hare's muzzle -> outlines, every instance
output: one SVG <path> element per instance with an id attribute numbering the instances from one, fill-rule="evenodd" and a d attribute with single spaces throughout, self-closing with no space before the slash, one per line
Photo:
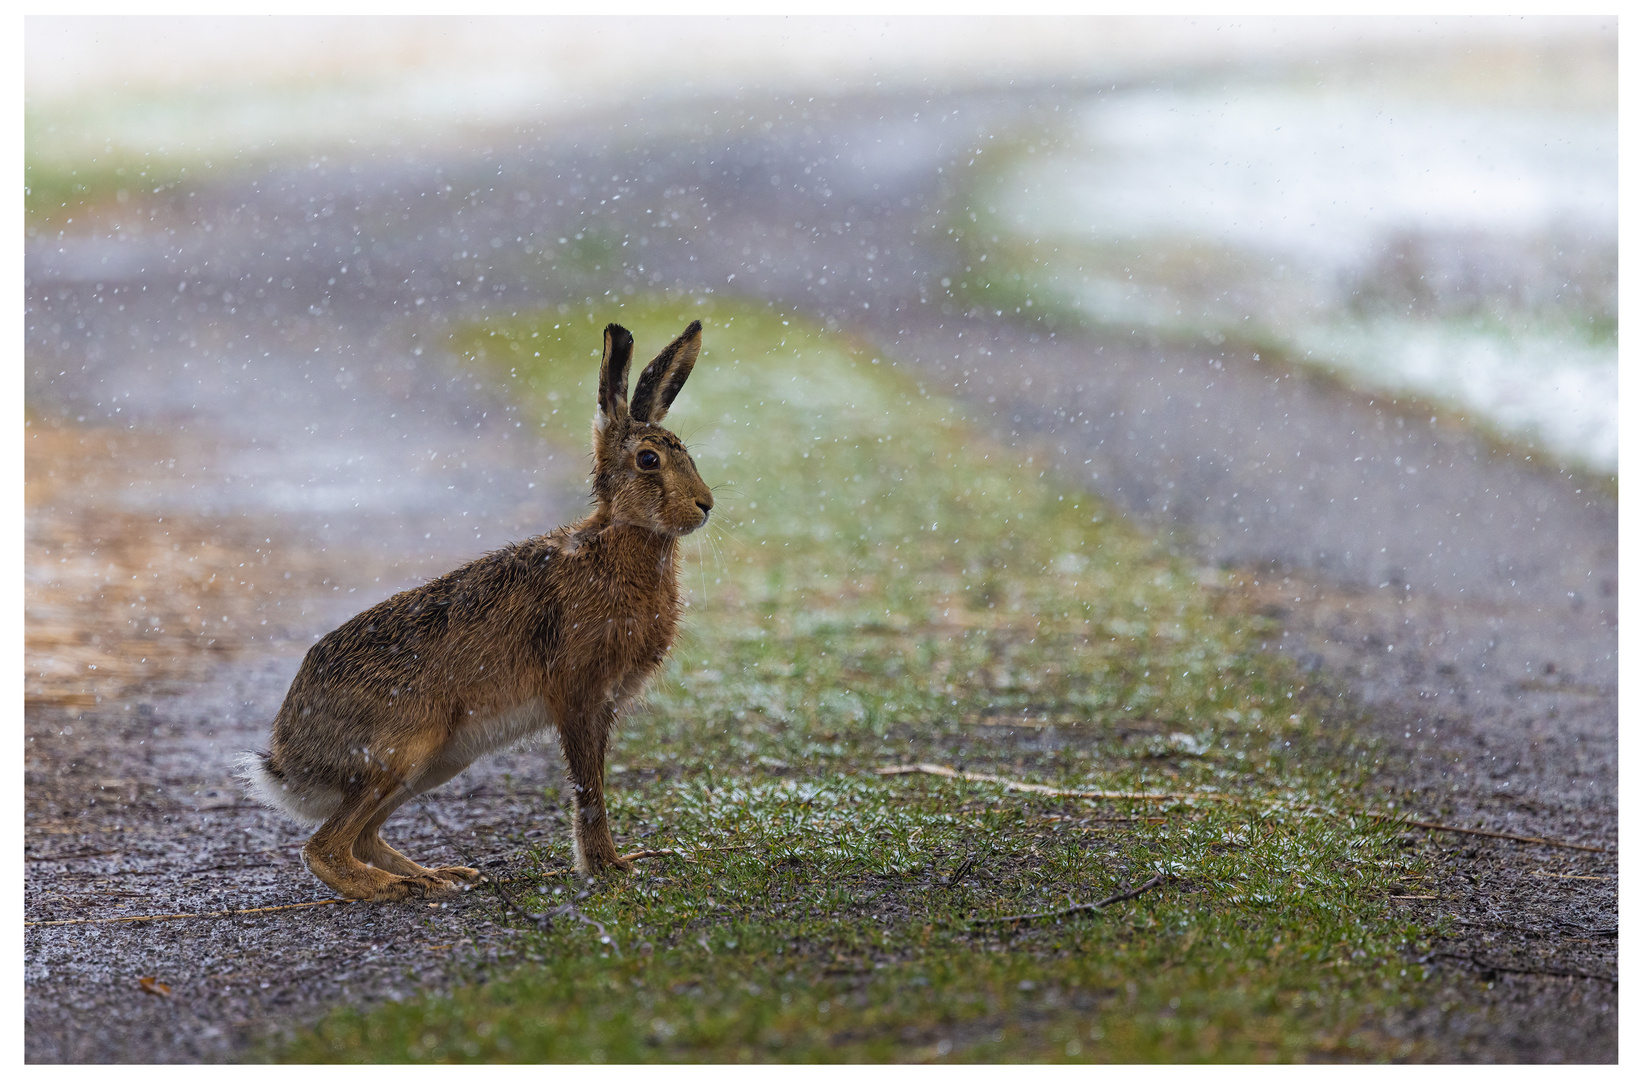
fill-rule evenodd
<path id="1" fill-rule="evenodd" d="M 694 504 L 695 508 L 700 511 L 700 519 L 692 522 L 679 528 L 677 535 L 687 535 L 703 527 L 708 521 L 712 504 L 711 499 L 695 499 Z"/>

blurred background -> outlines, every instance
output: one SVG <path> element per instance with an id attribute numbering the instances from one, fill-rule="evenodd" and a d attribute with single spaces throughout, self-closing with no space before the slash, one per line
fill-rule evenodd
<path id="1" fill-rule="evenodd" d="M 24 37 L 30 230 L 68 226 L 73 207 L 195 198 L 278 174 L 260 197 L 296 182 L 290 173 L 368 175 L 366 198 L 432 167 L 463 176 L 469 202 L 507 208 L 512 234 L 477 237 L 491 259 L 552 244 L 574 223 L 627 232 L 633 222 L 598 198 L 732 144 L 742 169 L 759 163 L 809 226 L 846 224 L 848 203 L 888 184 L 941 189 L 976 219 L 965 242 L 1039 298 L 1104 325 L 1244 341 L 1368 387 L 1415 395 L 1600 474 L 1617 469 L 1617 47 L 1613 19 L 849 19 L 803 18 L 484 19 L 260 18 L 31 18 Z M 599 154 L 620 168 L 545 175 L 534 157 L 555 147 Z M 576 186 L 581 214 L 520 214 L 525 187 L 534 203 Z M 725 287 L 718 268 L 672 274 L 668 288 Z M 493 173 L 520 185 L 509 197 L 472 189 Z M 426 253 L 437 262 L 476 258 L 460 241 Z M 729 285 L 772 293 L 767 270 Z M 933 213 L 926 190 L 906 217 Z M 804 293 L 826 305 L 832 294 L 813 283 Z"/>

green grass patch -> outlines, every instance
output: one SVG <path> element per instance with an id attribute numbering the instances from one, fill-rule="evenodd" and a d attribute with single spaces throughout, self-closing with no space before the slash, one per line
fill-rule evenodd
<path id="1" fill-rule="evenodd" d="M 188 175 L 188 166 L 163 154 L 142 153 L 109 141 L 102 145 L 87 144 L 81 131 L 82 117 L 63 110 L 47 112 L 29 108 L 24 115 L 24 207 L 26 228 L 32 231 L 61 227 L 94 208 L 112 203 L 124 204 L 174 187 Z"/>
<path id="2" fill-rule="evenodd" d="M 1362 1025 L 1422 977 L 1399 958 L 1409 928 L 1384 898 L 1414 867 L 1394 828 L 1299 807 L 1351 808 L 1366 775 L 1326 723 L 1334 699 L 1263 648 L 1268 626 L 1218 607 L 1217 594 L 1090 494 L 1058 485 L 1034 459 L 987 440 L 953 400 L 930 396 L 890 359 L 800 320 L 744 305 L 648 299 L 594 315 L 580 306 L 460 331 L 453 345 L 509 380 L 552 438 L 583 444 L 592 414 L 600 324 L 618 317 L 652 354 L 695 316 L 706 322 L 704 356 L 670 417 L 716 494 L 715 527 L 688 552 L 686 628 L 647 708 L 626 721 L 610 753 L 613 827 L 620 845 L 686 852 L 586 888 L 569 874 L 568 836 L 531 849 L 535 868 L 507 886 L 551 918 L 519 935 L 520 956 L 453 993 L 338 1014 L 276 1049 L 287 1060 L 522 1061 L 1227 1061 L 1389 1056 Z M 876 769 L 921 760 L 1078 789 L 1236 796 L 1224 801 L 1083 800 Z M 1005 924 L 974 921 L 1087 904 L 1158 875 L 1164 885 L 1091 915 Z"/>

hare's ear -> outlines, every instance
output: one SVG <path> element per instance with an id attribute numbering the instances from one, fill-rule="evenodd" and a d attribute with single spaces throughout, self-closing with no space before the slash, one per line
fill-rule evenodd
<path id="1" fill-rule="evenodd" d="M 637 382 L 632 401 L 632 417 L 642 422 L 659 422 L 664 418 L 691 371 L 700 353 L 701 341 L 701 324 L 698 320 L 693 322 L 647 366 Z"/>
<path id="2" fill-rule="evenodd" d="M 595 417 L 596 431 L 604 431 L 614 422 L 620 423 L 627 420 L 629 413 L 627 398 L 627 376 L 633 349 L 633 336 L 618 324 L 612 323 L 605 328 L 603 357 L 601 363 L 598 396 L 598 411 Z"/>

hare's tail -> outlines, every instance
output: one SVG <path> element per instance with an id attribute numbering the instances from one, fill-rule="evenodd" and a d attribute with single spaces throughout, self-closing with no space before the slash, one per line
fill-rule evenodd
<path id="1" fill-rule="evenodd" d="M 237 758 L 235 775 L 248 786 L 251 796 L 259 802 L 283 813 L 294 820 L 307 823 L 321 822 L 329 818 L 341 802 L 341 792 L 325 786 L 293 783 L 277 771 L 268 751 L 248 751 Z"/>

